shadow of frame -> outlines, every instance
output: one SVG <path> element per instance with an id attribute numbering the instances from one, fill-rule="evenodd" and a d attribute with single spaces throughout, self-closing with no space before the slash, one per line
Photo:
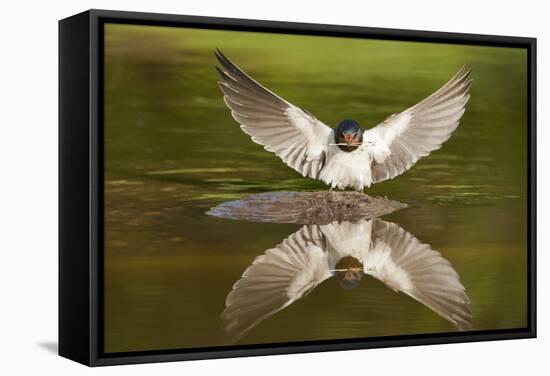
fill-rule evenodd
<path id="1" fill-rule="evenodd" d="M 58 343 L 56 342 L 41 341 L 43 342 L 38 342 L 37 345 L 38 346 L 47 351 L 53 354 L 57 355 L 58 353 Z"/>

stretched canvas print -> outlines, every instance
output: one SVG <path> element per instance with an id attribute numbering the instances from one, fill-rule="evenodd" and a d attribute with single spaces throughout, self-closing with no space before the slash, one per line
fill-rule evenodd
<path id="1" fill-rule="evenodd" d="M 528 47 L 510 44 L 484 43 L 330 33 L 249 28 L 138 21 L 121 17 L 101 20 L 98 27 L 99 169 L 99 207 L 97 346 L 102 357 L 219 351 L 215 356 L 224 356 L 222 351 L 268 349 L 319 350 L 329 344 L 366 344 L 395 339 L 437 339 L 476 340 L 476 335 L 525 333 L 531 331 L 530 250 L 530 59 Z"/>

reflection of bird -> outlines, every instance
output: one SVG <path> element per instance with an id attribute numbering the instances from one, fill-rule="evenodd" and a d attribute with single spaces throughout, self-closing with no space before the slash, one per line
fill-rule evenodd
<path id="1" fill-rule="evenodd" d="M 224 95 L 224 100 L 236 121 L 240 123 L 244 132 L 251 136 L 253 141 L 264 146 L 266 150 L 276 153 L 286 164 L 305 176 L 320 180 L 334 188 L 344 189 L 348 186 L 360 191 L 374 183 L 394 178 L 413 166 L 418 159 L 441 147 L 458 125 L 469 97 L 468 92 L 472 81 L 469 77 L 470 72 L 463 67 L 444 85 L 432 95 L 404 111 L 390 116 L 380 124 L 368 130 L 362 130 L 356 121 L 348 119 L 341 122 L 335 131 L 308 112 L 293 105 L 261 85 L 229 60 L 218 50 L 216 55 L 221 67 L 217 67 L 221 78 L 219 85 Z"/>
<path id="2" fill-rule="evenodd" d="M 222 320 L 228 336 L 235 340 L 243 336 L 262 321 L 305 296 L 324 280 L 336 275 L 345 289 L 356 287 L 364 274 L 376 278 L 394 290 L 403 292 L 432 310 L 462 330 L 470 327 L 472 316 L 469 306 L 470 302 L 456 272 L 446 259 L 395 224 L 375 219 L 367 221 L 333 223 L 326 225 L 307 225 L 287 238 L 275 248 L 269 249 L 248 267 L 226 298 L 226 307 L 222 315 Z"/>

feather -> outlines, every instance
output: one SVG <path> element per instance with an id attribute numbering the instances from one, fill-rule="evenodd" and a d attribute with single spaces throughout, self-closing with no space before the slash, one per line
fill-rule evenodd
<path id="1" fill-rule="evenodd" d="M 332 133 L 330 128 L 305 111 L 293 105 L 275 94 L 260 84 L 235 65 L 217 49 L 216 56 L 221 67 L 216 67 L 222 80 L 218 85 L 224 95 L 224 102 L 231 111 L 233 118 L 240 124 L 242 129 L 257 143 L 264 146 L 266 150 L 273 152 L 278 156 L 289 166 L 305 176 L 316 178 L 323 167 L 323 163 L 319 163 L 320 158 L 326 150 L 329 138 Z"/>
<path id="2" fill-rule="evenodd" d="M 375 158 L 372 163 L 372 179 L 374 183 L 394 178 L 412 167 L 419 159 L 440 148 L 443 143 L 449 139 L 452 133 L 458 126 L 461 118 L 465 111 L 465 106 L 470 97 L 468 93 L 472 83 L 470 76 L 471 71 L 462 67 L 449 81 L 433 94 L 412 107 L 400 113 L 387 118 L 384 122 L 365 132 L 363 138 L 375 144 L 369 151 L 374 155 L 380 155 L 379 148 L 387 148 L 391 152 L 383 158 Z"/>

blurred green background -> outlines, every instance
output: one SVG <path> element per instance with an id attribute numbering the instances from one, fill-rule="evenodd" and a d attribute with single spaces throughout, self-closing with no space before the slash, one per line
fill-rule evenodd
<path id="1" fill-rule="evenodd" d="M 353 118 L 367 129 L 429 95 L 450 78 L 463 63 L 473 68 L 472 96 L 459 128 L 445 145 L 398 178 L 375 185 L 366 192 L 407 203 L 410 207 L 385 217 L 442 253 L 454 265 L 471 299 L 475 329 L 519 328 L 527 326 L 527 227 L 526 223 L 527 131 L 527 53 L 522 49 L 241 32 L 110 24 L 105 26 L 105 352 L 151 350 L 224 345 L 219 319 L 227 293 L 253 259 L 298 230 L 300 226 L 224 220 L 206 216 L 205 211 L 219 203 L 254 193 L 279 190 L 325 190 L 324 184 L 304 178 L 250 140 L 230 116 L 217 86 L 214 52 L 216 47 L 268 88 L 334 127 L 344 118 Z M 358 289 L 345 292 L 336 281 L 327 281 L 302 300 L 262 323 L 238 343 L 264 343 L 455 331 L 454 327 L 424 306 L 370 278 L 365 278 Z"/>

